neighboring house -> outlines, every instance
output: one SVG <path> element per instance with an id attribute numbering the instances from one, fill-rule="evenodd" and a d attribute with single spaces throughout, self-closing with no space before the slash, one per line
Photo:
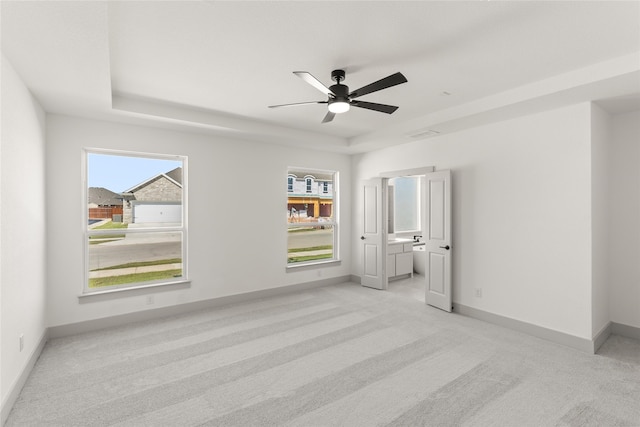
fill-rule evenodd
<path id="1" fill-rule="evenodd" d="M 120 219 L 123 212 L 123 203 L 121 195 L 105 188 L 101 187 L 88 187 L 88 219 Z"/>
<path id="2" fill-rule="evenodd" d="M 287 181 L 287 189 L 288 195 L 287 208 L 291 216 L 299 215 L 316 218 L 323 217 L 330 218 L 333 214 L 333 176 L 330 174 L 314 173 L 313 175 L 303 172 L 289 171 Z"/>
<path id="3" fill-rule="evenodd" d="M 145 223 L 178 223 L 182 221 L 182 168 L 180 167 L 165 173 L 159 174 L 127 190 L 120 195 L 124 200 L 123 209 L 123 222 L 128 224 Z"/>

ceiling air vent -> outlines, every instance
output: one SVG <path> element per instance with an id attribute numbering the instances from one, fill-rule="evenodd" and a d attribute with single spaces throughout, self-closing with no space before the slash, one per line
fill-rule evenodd
<path id="1" fill-rule="evenodd" d="M 437 131 L 432 129 L 425 129 L 421 130 L 415 131 L 414 132 L 407 134 L 407 136 L 413 139 L 419 139 L 432 137 L 440 134 L 441 133 Z"/>

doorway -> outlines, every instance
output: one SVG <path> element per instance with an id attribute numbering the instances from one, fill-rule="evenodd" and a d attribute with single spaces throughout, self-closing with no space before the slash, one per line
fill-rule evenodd
<path id="1" fill-rule="evenodd" d="M 408 275 L 412 280 L 401 284 L 411 287 L 419 286 L 423 288 L 425 296 L 424 301 L 428 304 L 449 312 L 452 308 L 451 285 L 451 176 L 450 170 L 434 171 L 434 166 L 414 169 L 395 171 L 381 173 L 379 178 L 364 182 L 364 227 L 361 239 L 363 254 L 363 268 L 362 285 L 388 291 L 390 272 L 395 276 L 396 271 L 394 262 L 396 256 L 414 256 L 399 251 L 397 247 L 404 247 L 403 252 L 410 251 L 414 243 L 414 236 L 421 236 L 424 246 L 425 275 L 421 277 L 413 278 L 413 274 Z M 389 195 L 389 180 L 407 176 L 420 177 L 420 230 L 407 230 L 399 237 L 390 220 L 395 217 Z"/>

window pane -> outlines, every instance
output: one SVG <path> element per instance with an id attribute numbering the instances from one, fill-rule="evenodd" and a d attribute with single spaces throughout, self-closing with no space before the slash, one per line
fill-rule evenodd
<path id="1" fill-rule="evenodd" d="M 181 160 L 166 159 L 119 155 L 110 155 L 95 153 L 87 153 L 87 170 L 88 184 L 87 195 L 89 227 L 91 229 L 97 226 L 102 226 L 109 222 L 128 225 L 136 228 L 172 226 L 182 225 L 183 175 L 183 165 Z"/>
<path id="2" fill-rule="evenodd" d="M 85 292 L 99 291 L 105 289 L 171 282 L 186 280 L 187 274 L 183 257 L 183 241 L 186 237 L 183 202 L 186 198 L 186 190 L 183 185 L 186 158 L 181 156 L 145 155 L 134 153 L 112 153 L 92 152 L 88 150 L 86 166 L 87 188 L 86 196 L 88 224 L 86 253 L 88 269 Z"/>
<path id="3" fill-rule="evenodd" d="M 112 286 L 127 285 L 144 282 L 157 282 L 172 280 L 183 276 L 182 256 L 182 232 L 178 231 L 170 232 L 147 232 L 106 235 L 89 235 L 88 249 L 89 277 L 88 285 L 89 289 Z"/>
<path id="4" fill-rule="evenodd" d="M 329 224 L 325 225 L 316 225 L 312 226 L 290 226 L 288 229 L 288 263 L 304 262 L 334 258 L 334 250 L 333 246 L 334 238 L 334 226 Z"/>
<path id="5" fill-rule="evenodd" d="M 419 187 L 419 177 L 401 177 L 390 180 L 394 188 L 394 214 L 395 232 L 410 231 L 420 230 L 419 211 L 419 202 L 420 198 Z"/>

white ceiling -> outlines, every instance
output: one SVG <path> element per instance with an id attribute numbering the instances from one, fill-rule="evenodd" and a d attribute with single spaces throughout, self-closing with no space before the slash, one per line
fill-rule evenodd
<path id="1" fill-rule="evenodd" d="M 153 125 L 196 129 L 205 132 L 233 134 L 248 138 L 358 152 L 408 140 L 406 135 L 433 128 L 441 133 L 569 102 L 605 99 L 600 105 L 614 114 L 640 108 L 640 1 L 501 2 L 411 1 L 273 1 L 110 1 L 1 1 L 2 51 L 48 112 L 136 122 L 153 120 Z M 362 100 L 400 106 L 393 116 L 356 108 L 326 124 L 320 123 L 327 110 L 323 104 L 269 110 L 268 105 L 327 99 L 324 95 L 291 73 L 306 70 L 329 86 L 331 70 L 339 68 L 347 70 L 345 82 L 352 90 L 399 71 L 407 77 L 408 83 L 364 96 Z"/>

